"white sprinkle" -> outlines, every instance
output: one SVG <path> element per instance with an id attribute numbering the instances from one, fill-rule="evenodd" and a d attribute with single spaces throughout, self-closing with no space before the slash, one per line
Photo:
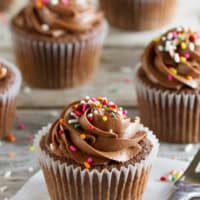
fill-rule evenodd
<path id="1" fill-rule="evenodd" d="M 11 177 L 12 173 L 11 171 L 7 171 L 6 173 L 5 171 L 4 177 L 5 179 L 9 179 Z"/>
<path id="2" fill-rule="evenodd" d="M 88 100 L 91 98 L 88 96 L 86 96 L 85 99 Z"/>
<path id="3" fill-rule="evenodd" d="M 68 124 L 73 124 L 79 122 L 78 119 L 70 119 L 69 121 L 68 119 Z"/>
<path id="4" fill-rule="evenodd" d="M 167 39 L 171 40 L 173 37 L 173 35 L 170 31 L 167 36 Z"/>
<path id="5" fill-rule="evenodd" d="M 94 114 L 98 114 L 98 111 L 96 110 L 94 110 Z"/>
<path id="6" fill-rule="evenodd" d="M 185 146 L 184 151 L 187 152 L 191 152 L 192 151 L 194 146 L 191 144 L 189 144 Z"/>
<path id="7" fill-rule="evenodd" d="M 113 130 L 111 129 L 108 131 L 111 133 L 113 133 Z"/>
<path id="8" fill-rule="evenodd" d="M 83 100 L 82 99 L 80 103 L 82 104 L 87 103 Z"/>
<path id="9" fill-rule="evenodd" d="M 174 56 L 174 60 L 177 64 L 178 63 L 180 62 L 180 58 L 178 53 L 175 53 Z"/>
<path id="10" fill-rule="evenodd" d="M 163 51 L 164 50 L 163 46 L 159 45 L 158 48 L 159 51 Z"/>
<path id="11" fill-rule="evenodd" d="M 177 27 L 176 31 L 177 30 L 179 32 L 180 32 L 184 29 L 181 27 Z"/>
<path id="12" fill-rule="evenodd" d="M 49 26 L 46 24 L 42 24 L 41 26 L 42 30 L 46 32 L 47 31 L 49 31 Z"/>
<path id="13" fill-rule="evenodd" d="M 69 114 L 77 119 L 80 118 L 73 112 L 72 112 Z"/>
<path id="14" fill-rule="evenodd" d="M 91 117 L 93 117 L 93 115 L 94 114 L 90 113 L 86 116 Z"/>
<path id="15" fill-rule="evenodd" d="M 33 167 L 29 167 L 28 170 L 28 172 L 32 173 L 33 171 L 34 173 L 34 168 Z"/>
<path id="16" fill-rule="evenodd" d="M 2 193 L 6 191 L 7 189 L 8 191 L 8 187 L 7 186 L 3 186 L 1 187 L 0 188 L 0 192 Z"/>
<path id="17" fill-rule="evenodd" d="M 59 0 L 52 0 L 50 1 L 52 5 L 57 5 L 59 2 Z"/>
<path id="18" fill-rule="evenodd" d="M 190 41 L 189 45 L 189 49 L 192 51 L 196 50 L 195 49 L 195 46 L 193 42 L 192 44 Z"/>
<path id="19" fill-rule="evenodd" d="M 169 53 L 171 57 L 174 57 L 175 53 L 174 50 L 170 50 Z"/>
<path id="20" fill-rule="evenodd" d="M 166 41 L 166 37 L 164 35 L 161 39 L 162 41 Z"/>

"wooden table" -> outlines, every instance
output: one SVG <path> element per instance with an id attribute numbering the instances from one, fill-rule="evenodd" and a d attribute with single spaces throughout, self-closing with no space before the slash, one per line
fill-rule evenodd
<path id="1" fill-rule="evenodd" d="M 100 65 L 95 80 L 83 87 L 74 89 L 54 91 L 40 90 L 33 90 L 24 84 L 20 93 L 17 104 L 18 105 L 17 120 L 13 132 L 16 136 L 17 139 L 15 143 L 8 143 L 3 140 L 0 144 L 0 200 L 13 196 L 23 185 L 38 169 L 37 161 L 36 161 L 32 145 L 32 140 L 34 136 L 41 127 L 55 120 L 63 106 L 75 99 L 81 98 L 87 95 L 94 96 L 106 96 L 115 102 L 127 108 L 131 117 L 138 115 L 136 97 L 133 82 L 134 77 L 133 68 L 137 65 L 144 46 L 149 39 L 149 35 L 145 33 L 140 35 L 111 29 L 109 36 L 104 47 Z M 162 143 L 160 149 L 159 156 L 162 156 L 175 159 L 190 160 L 200 146 L 200 145 L 175 145 Z M 0 37 L 2 38 L 2 42 L 0 45 L 0 56 L 6 58 L 14 63 L 14 59 L 10 37 L 7 27 L 7 23 L 3 20 L 1 23 L 5 29 L 0 31 Z M 150 33 L 152 38 L 152 36 L 158 34 L 158 31 Z M 196 13 L 196 19 L 198 16 Z"/>

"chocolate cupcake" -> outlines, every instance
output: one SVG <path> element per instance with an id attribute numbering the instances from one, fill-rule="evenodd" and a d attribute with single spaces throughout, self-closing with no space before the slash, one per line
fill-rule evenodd
<path id="1" fill-rule="evenodd" d="M 86 97 L 85 99 L 73 103 L 66 107 L 59 119 L 54 122 L 54 124 L 43 128 L 36 137 L 34 142 L 39 159 L 40 165 L 43 171 L 50 196 L 52 200 L 77 200 L 81 199 L 94 200 L 116 199 L 127 200 L 140 200 L 144 192 L 154 157 L 156 156 L 158 149 L 158 141 L 149 129 L 144 127 L 140 122 L 139 118 L 132 120 L 126 116 L 127 112 L 112 102 L 110 102 L 105 98 L 92 98 Z"/>
<path id="2" fill-rule="evenodd" d="M 155 38 L 146 48 L 143 55 L 141 65 L 137 68 L 136 77 L 136 82 L 138 97 L 139 109 L 140 107 L 142 122 L 153 130 L 161 140 L 168 142 L 181 143 L 200 143 L 200 137 L 199 131 L 200 127 L 200 97 L 199 99 L 200 91 L 200 36 L 196 33 L 189 29 L 186 29 L 182 27 L 178 27 L 170 30 L 158 38 Z"/>
<path id="3" fill-rule="evenodd" d="M 12 4 L 13 0 L 1 0 L 0 3 L 0 12 L 7 10 L 10 6 Z"/>
<path id="4" fill-rule="evenodd" d="M 93 78 L 99 59 L 102 46 L 105 36 L 105 30 L 106 24 L 101 12 L 96 11 L 92 4 L 85 0 L 81 1 L 75 0 L 64 1 L 58 0 L 60 1 L 47 0 L 49 1 L 32 1 L 13 18 L 12 23 L 12 28 L 15 50 L 17 64 L 19 65 L 25 80 L 30 86 L 38 88 L 48 88 L 52 89 L 61 88 L 66 88 L 79 86 L 87 82 Z"/>
<path id="5" fill-rule="evenodd" d="M 128 30 L 134 30 L 139 31 L 155 29 L 167 24 L 168 23 L 173 19 L 176 9 L 176 0 L 150 0 L 152 1 L 146 0 L 100 0 L 100 5 L 102 9 L 105 13 L 105 15 L 108 20 L 110 24 L 116 27 Z"/>
<path id="6" fill-rule="evenodd" d="M 5 138 L 7 134 L 11 131 L 15 118 L 16 104 L 16 97 L 19 91 L 21 83 L 21 78 L 20 73 L 16 67 L 10 63 L 2 59 L 0 59 L 0 109 L 0 139 L 1 139 Z"/>

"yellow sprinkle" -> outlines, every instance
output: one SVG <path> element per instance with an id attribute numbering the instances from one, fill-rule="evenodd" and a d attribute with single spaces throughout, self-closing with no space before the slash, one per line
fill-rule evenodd
<path id="1" fill-rule="evenodd" d="M 169 67 L 170 72 L 174 74 L 177 74 L 177 70 L 175 68 L 171 67 L 170 69 Z"/>
<path id="2" fill-rule="evenodd" d="M 36 6 L 39 8 L 42 8 L 43 4 L 41 0 L 37 0 L 36 2 Z"/>
<path id="3" fill-rule="evenodd" d="M 29 151 L 34 152 L 35 151 L 35 147 L 32 145 L 30 146 L 29 147 Z"/>
<path id="4" fill-rule="evenodd" d="M 183 63 L 187 62 L 186 61 L 186 58 L 182 56 L 180 58 L 180 62 Z"/>
<path id="5" fill-rule="evenodd" d="M 108 117 L 107 116 L 103 116 L 103 118 L 102 118 L 105 123 L 108 119 Z"/>
<path id="6" fill-rule="evenodd" d="M 176 180 L 180 178 L 182 176 L 182 172 L 177 172 L 175 175 Z"/>
<path id="7" fill-rule="evenodd" d="M 187 47 L 187 46 L 185 42 L 181 42 L 180 47 L 181 45 L 181 49 L 185 50 Z"/>
<path id="8" fill-rule="evenodd" d="M 86 135 L 84 134 L 80 134 L 80 138 L 84 140 L 86 137 Z"/>
<path id="9" fill-rule="evenodd" d="M 8 155 L 9 158 L 14 158 L 15 157 L 15 153 L 13 152 L 9 152 Z"/>
<path id="10" fill-rule="evenodd" d="M 188 80 L 192 80 L 193 79 L 192 76 L 188 75 L 189 76 L 186 76 L 187 81 Z"/>
<path id="11" fill-rule="evenodd" d="M 160 37 L 156 37 L 152 40 L 157 43 L 158 42 L 160 41 Z"/>
<path id="12" fill-rule="evenodd" d="M 90 169 L 91 166 L 88 162 L 84 162 L 84 164 L 85 168 Z"/>

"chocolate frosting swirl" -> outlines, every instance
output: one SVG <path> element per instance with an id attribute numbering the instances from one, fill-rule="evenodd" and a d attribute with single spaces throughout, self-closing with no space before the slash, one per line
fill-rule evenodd
<path id="1" fill-rule="evenodd" d="M 178 27 L 170 30 L 158 38 L 155 38 L 146 48 L 142 57 L 142 68 L 150 81 L 166 88 L 171 89 L 179 90 L 183 88 L 199 89 L 200 85 L 200 38 L 198 34 L 194 32 L 190 29 L 186 29 L 182 27 Z"/>
<path id="2" fill-rule="evenodd" d="M 100 23 L 104 15 L 100 12 L 96 11 L 92 4 L 85 0 L 79 1 L 81 0 L 60 0 L 56 3 L 52 3 L 55 2 L 50 0 L 43 4 L 41 0 L 36 0 L 29 3 L 20 13 L 17 17 L 16 22 L 19 26 L 38 33 L 51 36 L 56 37 L 62 36 L 66 34 L 71 34 L 78 33 L 78 34 L 92 30 L 93 26 L 94 26 Z"/>
<path id="3" fill-rule="evenodd" d="M 108 102 L 106 98 L 87 98 L 81 101 L 75 102 L 66 107 L 60 118 L 53 124 L 49 132 L 45 137 L 43 141 L 48 152 L 60 158 L 69 158 L 81 165 L 85 165 L 86 168 L 90 168 L 91 165 L 102 165 L 107 164 L 111 161 L 121 162 L 125 162 L 133 158 L 142 150 L 139 142 L 143 140 L 147 133 L 139 131 L 140 121 L 137 117 L 132 123 L 131 119 L 126 116 L 126 111 L 111 102 Z"/>

